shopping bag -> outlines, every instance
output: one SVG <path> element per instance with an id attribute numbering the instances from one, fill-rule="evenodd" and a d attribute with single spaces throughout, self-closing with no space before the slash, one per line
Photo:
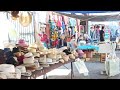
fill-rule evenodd
<path id="1" fill-rule="evenodd" d="M 77 60 L 76 58 L 76 62 L 74 62 L 75 65 L 77 69 L 80 74 L 84 74 L 84 76 L 88 76 L 89 71 L 88 70 L 84 62 L 85 61 L 83 61 L 78 58 Z"/>
<path id="2" fill-rule="evenodd" d="M 106 60 L 105 62 L 105 66 L 106 74 L 109 76 L 114 76 L 120 73 L 120 63 L 119 59 L 117 60 Z"/>

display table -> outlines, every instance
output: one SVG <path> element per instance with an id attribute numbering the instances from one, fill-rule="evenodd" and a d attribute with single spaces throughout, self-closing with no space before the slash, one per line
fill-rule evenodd
<path id="1" fill-rule="evenodd" d="M 94 50 L 98 51 L 99 49 L 99 47 L 98 46 L 90 45 L 82 45 L 84 46 L 79 46 L 76 48 L 83 50 Z"/>
<path id="2" fill-rule="evenodd" d="M 84 50 L 82 51 L 86 54 L 86 58 L 92 58 L 92 51 L 96 50 L 97 52 L 99 49 L 99 47 L 92 45 L 85 45 L 81 46 L 78 46 L 77 49 Z"/>
<path id="3" fill-rule="evenodd" d="M 21 79 L 36 79 L 38 77 L 42 75 L 44 75 L 44 79 L 47 79 L 46 74 L 51 71 L 57 68 L 66 64 L 71 63 L 71 80 L 74 75 L 73 72 L 73 62 L 76 60 L 70 60 L 64 63 L 59 62 L 61 63 L 55 63 L 57 64 L 50 65 L 50 67 L 43 68 L 42 70 L 37 70 L 31 73 L 33 74 L 29 77 L 26 76 L 22 76 Z"/>

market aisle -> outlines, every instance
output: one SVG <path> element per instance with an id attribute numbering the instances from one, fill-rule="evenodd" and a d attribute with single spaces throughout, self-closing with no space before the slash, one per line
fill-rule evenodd
<path id="1" fill-rule="evenodd" d="M 104 69 L 104 63 L 100 63 L 97 59 L 96 61 L 91 61 L 85 62 L 86 65 L 89 71 L 89 76 L 84 76 L 83 74 L 79 74 L 79 73 L 76 68 L 74 64 L 74 71 L 75 77 L 72 79 L 120 79 L 120 74 L 113 77 L 108 77 L 108 76 L 103 74 L 102 76 L 101 71 L 105 70 Z M 68 68 L 67 70 L 66 68 L 62 66 L 63 67 L 58 68 L 58 72 L 60 69 L 63 69 L 70 72 L 69 73 L 68 75 L 51 75 L 47 78 L 50 79 L 70 79 L 70 74 L 71 76 L 70 71 L 70 64 L 66 64 L 66 65 Z M 117 56 L 120 58 L 120 51 L 116 51 Z M 64 73 L 63 71 L 62 73 Z"/>

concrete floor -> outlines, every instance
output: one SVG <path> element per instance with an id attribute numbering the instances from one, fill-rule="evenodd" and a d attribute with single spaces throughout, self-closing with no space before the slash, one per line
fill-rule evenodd
<path id="1" fill-rule="evenodd" d="M 74 69 L 74 75 L 73 79 L 120 79 L 120 74 L 112 77 L 108 77 L 107 75 L 103 74 L 101 74 L 101 71 L 104 71 L 104 63 L 99 62 L 98 60 L 93 60 L 95 61 L 89 61 L 85 62 L 86 65 L 89 71 L 89 75 L 87 76 L 82 75 L 84 74 L 79 74 L 78 70 L 76 68 L 74 64 L 74 68 L 73 66 Z M 59 67 L 59 68 L 52 71 L 47 74 L 48 75 L 48 79 L 71 79 L 70 66 L 70 64 L 66 64 L 65 66 L 69 69 L 67 69 L 63 66 Z M 116 51 L 117 56 L 120 58 L 120 51 Z M 66 74 L 66 75 L 63 74 L 67 73 Z"/>

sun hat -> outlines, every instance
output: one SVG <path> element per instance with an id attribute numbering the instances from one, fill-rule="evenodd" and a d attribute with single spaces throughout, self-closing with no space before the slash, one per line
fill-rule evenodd
<path id="1" fill-rule="evenodd" d="M 27 27 L 32 21 L 32 17 L 30 13 L 28 12 L 22 12 L 20 15 L 19 20 L 20 24 L 25 27 Z"/>
<path id="2" fill-rule="evenodd" d="M 24 39 L 20 39 L 18 42 L 18 46 L 24 47 L 28 47 L 28 45 Z"/>
<path id="3" fill-rule="evenodd" d="M 7 77 L 2 79 L 14 79 L 12 78 L 16 79 L 20 79 L 21 78 L 21 74 L 20 71 L 16 70 L 14 65 L 10 64 L 1 64 L 0 67 L 0 73 L 3 73 L 1 74 L 6 76 Z"/>

